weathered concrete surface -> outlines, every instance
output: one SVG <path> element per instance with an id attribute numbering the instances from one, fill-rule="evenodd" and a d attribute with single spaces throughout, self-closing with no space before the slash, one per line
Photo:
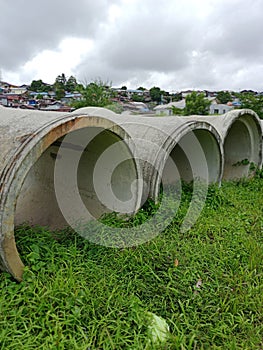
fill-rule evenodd
<path id="1" fill-rule="evenodd" d="M 9 272 L 18 280 L 22 279 L 23 266 L 16 249 L 14 233 L 14 225 L 25 222 L 57 228 L 61 228 L 67 225 L 64 214 L 58 201 L 57 186 L 62 191 L 68 203 L 68 211 L 77 216 L 78 209 L 70 202 L 72 194 L 71 179 L 77 177 L 76 190 L 93 218 L 97 218 L 104 213 L 112 210 L 131 213 L 137 210 L 149 196 L 157 200 L 161 186 L 172 185 L 182 179 L 186 181 L 200 179 L 206 182 L 220 182 L 222 178 L 231 179 L 249 175 L 249 164 L 262 165 L 262 128 L 259 119 L 255 113 L 249 110 L 236 110 L 220 116 L 162 117 L 128 116 L 118 115 L 106 109 L 89 107 L 80 109 L 72 113 L 43 112 L 8 109 L 0 107 L 0 136 L 1 146 L 0 181 L 1 185 L 0 198 L 0 268 Z M 64 168 L 57 173 L 60 164 L 64 164 Z M 242 165 L 245 160 L 249 161 L 247 165 Z"/>
<path id="2" fill-rule="evenodd" d="M 216 116 L 195 116 L 187 117 L 188 121 L 193 119 L 201 121 L 205 121 L 211 125 L 216 129 L 222 140 L 224 151 L 224 164 L 223 179 L 228 180 L 239 179 L 251 175 L 250 166 L 252 164 L 259 168 L 262 163 L 262 128 L 260 120 L 256 113 L 253 111 L 248 109 L 232 110 L 224 115 Z"/>
<path id="3" fill-rule="evenodd" d="M 179 117 L 147 117 L 142 115 L 128 116 L 118 115 L 111 112 L 108 114 L 106 110 L 100 109 L 102 115 L 108 115 L 108 118 L 123 128 L 131 136 L 132 144 L 129 145 L 135 157 L 139 162 L 143 176 L 144 185 L 142 203 L 149 197 L 155 199 L 159 196 L 160 185 L 171 184 L 181 179 L 186 181 L 190 181 L 194 178 L 198 178 L 210 182 L 220 182 L 222 177 L 223 171 L 224 155 L 221 137 L 213 125 L 202 119 Z M 94 113 L 94 108 L 86 107 L 74 112 L 76 113 L 81 112 L 87 115 Z"/>
<path id="4" fill-rule="evenodd" d="M 222 115 L 216 116 L 162 117 L 146 117 L 142 115 L 132 116 L 120 116 L 102 109 L 95 109 L 100 111 L 101 115 L 106 115 L 112 120 L 123 127 L 131 136 L 133 143 L 132 147 L 134 156 L 138 157 L 142 169 L 144 184 L 144 199 L 149 197 L 157 198 L 162 181 L 174 181 L 176 175 L 187 181 L 197 178 L 202 178 L 211 182 L 219 182 L 223 179 L 228 180 L 238 179 L 251 175 L 250 165 L 261 166 L 262 162 L 262 130 L 261 123 L 256 113 L 247 109 L 234 110 Z M 171 163 L 166 160 L 171 157 L 178 169 L 177 175 L 168 168 Z M 85 114 L 94 113 L 94 108 L 89 107 L 78 110 Z"/>
<path id="5" fill-rule="evenodd" d="M 66 223 L 57 203 L 54 188 L 54 166 L 59 146 L 62 141 L 64 135 L 73 135 L 75 141 L 88 139 L 93 139 L 86 148 L 80 149 L 78 145 L 66 144 L 70 152 L 81 152 L 81 158 L 78 168 L 78 178 L 79 192 L 90 211 L 96 218 L 108 210 L 98 199 L 91 180 L 93 168 L 101 154 L 110 146 L 116 144 L 118 152 L 128 159 L 115 173 L 112 182 L 108 184 L 111 180 L 101 175 L 99 180 L 102 185 L 112 187 L 115 195 L 125 198 L 130 196 L 130 188 L 139 176 L 137 166 L 126 143 L 121 142 L 119 147 L 118 141 L 129 138 L 125 130 L 111 121 L 99 116 L 90 116 L 78 114 L 68 114 L 28 111 L 0 108 L 0 126 L 1 130 L 0 137 L 1 146 L 0 179 L 1 183 L 0 202 L 0 218 L 1 222 L 0 241 L 0 268 L 9 272 L 18 280 L 22 279 L 23 264 L 19 257 L 16 247 L 14 233 L 14 225 L 27 221 L 31 224 L 39 224 L 52 227 L 64 227 Z M 141 191 L 139 187 L 133 191 L 135 195 L 130 204 L 130 211 L 138 209 L 141 198 Z M 57 179 L 66 193 L 69 189 L 67 187 L 67 172 L 72 170 L 69 163 L 65 173 L 61 174 L 61 179 Z M 107 201 L 113 200 L 110 196 Z M 103 184 L 105 180 L 107 184 Z"/>
<path id="6" fill-rule="evenodd" d="M 144 184 L 144 199 L 150 197 L 157 199 L 161 185 L 169 184 L 173 184 L 180 180 L 190 181 L 194 178 L 202 179 L 211 183 L 220 181 L 222 176 L 223 156 L 223 151 L 220 137 L 215 129 L 210 125 L 204 121 L 187 120 L 183 118 L 163 117 L 159 118 L 153 117 L 133 116 L 135 117 L 127 117 L 118 122 L 131 136 L 135 146 L 133 153 L 141 162 Z M 113 119 L 117 122 L 116 118 Z"/>

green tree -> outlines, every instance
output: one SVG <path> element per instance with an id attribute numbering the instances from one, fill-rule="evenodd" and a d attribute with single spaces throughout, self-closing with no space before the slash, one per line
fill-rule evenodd
<path id="1" fill-rule="evenodd" d="M 173 116 L 174 115 L 184 115 L 184 109 L 181 109 L 177 107 L 173 106 L 171 106 Z"/>
<path id="2" fill-rule="evenodd" d="M 39 93 L 36 97 L 37 100 L 42 100 L 43 98 L 44 97 L 40 94 Z"/>
<path id="3" fill-rule="evenodd" d="M 133 94 L 132 96 L 132 100 L 135 102 L 144 102 L 144 96 L 136 94 Z"/>
<path id="4" fill-rule="evenodd" d="M 209 114 L 209 107 L 211 103 L 210 101 L 205 98 L 205 94 L 203 93 L 198 93 L 194 91 L 190 94 L 186 96 L 186 106 L 185 106 L 183 114 L 186 115 L 205 115 Z"/>
<path id="5" fill-rule="evenodd" d="M 30 85 L 29 89 L 30 91 L 39 92 L 47 92 L 51 90 L 51 86 L 50 85 L 45 83 L 40 79 L 38 80 L 33 80 Z"/>
<path id="6" fill-rule="evenodd" d="M 110 100 L 111 94 L 109 86 L 107 84 L 100 80 L 94 80 L 96 81 L 90 83 L 82 88 L 80 91 L 83 97 L 81 101 L 77 101 L 73 103 L 74 108 L 79 108 L 87 106 L 104 107 L 110 104 Z"/>
<path id="7" fill-rule="evenodd" d="M 182 100 L 182 94 L 180 93 L 174 93 L 169 95 L 171 101 L 172 100 L 173 102 L 177 102 Z"/>
<path id="8" fill-rule="evenodd" d="M 158 87 L 153 87 L 148 91 L 150 92 L 150 96 L 152 100 L 158 103 L 160 103 L 162 99 L 162 92 L 160 88 Z"/>
<path id="9" fill-rule="evenodd" d="M 62 88 L 58 88 L 55 90 L 56 98 L 57 100 L 61 100 L 65 95 L 65 90 Z"/>
<path id="10" fill-rule="evenodd" d="M 262 118 L 263 120 L 263 96 L 254 94 L 254 93 L 249 92 L 247 93 L 241 93 L 237 96 L 239 99 L 241 103 L 241 108 L 246 108 L 251 109 L 255 112 L 257 113 L 261 120 Z"/>
<path id="11" fill-rule="evenodd" d="M 41 90 L 42 84 L 43 86 L 43 81 L 41 80 L 33 80 L 30 85 L 29 90 L 31 91 L 40 92 Z"/>
<path id="12" fill-rule="evenodd" d="M 65 96 L 66 86 L 66 81 L 67 83 L 66 77 L 64 73 L 61 73 L 63 74 L 57 76 L 54 83 L 53 88 L 55 92 L 56 96 L 56 100 L 57 99 L 59 100 Z"/>
<path id="13" fill-rule="evenodd" d="M 57 84 L 64 88 L 66 83 L 67 82 L 66 77 L 64 73 L 61 73 L 63 74 L 57 76 L 55 82 L 55 84 Z"/>
<path id="14" fill-rule="evenodd" d="M 76 89 L 78 85 L 77 81 L 75 77 L 71 75 L 68 79 L 65 84 L 65 88 L 67 92 L 74 92 Z"/>
<path id="15" fill-rule="evenodd" d="M 230 101 L 232 101 L 232 96 L 230 92 L 228 91 L 219 91 L 217 94 L 217 99 L 219 103 L 225 104 Z"/>

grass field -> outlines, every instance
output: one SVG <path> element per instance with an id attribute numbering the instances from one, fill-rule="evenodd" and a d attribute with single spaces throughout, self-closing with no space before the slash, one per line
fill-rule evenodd
<path id="1" fill-rule="evenodd" d="M 23 349 L 79 349 L 83 350 L 112 349 L 240 349 L 244 350 L 263 349 L 263 219 L 262 215 L 263 201 L 263 178 L 233 183 L 224 183 L 220 189 L 214 187 L 210 188 L 205 206 L 196 224 L 186 233 L 180 233 L 179 226 L 192 193 L 186 191 L 182 204 L 173 221 L 162 234 L 149 242 L 136 247 L 121 249 L 98 246 L 69 231 L 52 233 L 43 228 L 22 227 L 17 229 L 16 238 L 19 251 L 26 266 L 23 283 L 18 284 L 6 273 L 0 273 L 0 349 L 18 350 Z M 171 330 L 165 343 L 151 344 L 148 311 L 166 320 Z M 137 221 L 144 220 L 155 209 L 151 206 L 149 210 L 139 211 Z M 113 215 L 105 219 L 112 225 L 119 224 Z"/>

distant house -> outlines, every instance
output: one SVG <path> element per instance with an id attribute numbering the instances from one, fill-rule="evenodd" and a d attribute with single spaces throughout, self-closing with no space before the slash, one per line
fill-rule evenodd
<path id="1" fill-rule="evenodd" d="M 123 103 L 122 106 L 125 111 L 131 111 L 137 113 L 149 113 L 149 109 L 147 105 L 145 103 L 141 102 L 133 102 L 133 101 L 131 102 Z"/>
<path id="2" fill-rule="evenodd" d="M 173 110 L 172 112 L 173 107 L 180 109 L 184 109 L 185 107 L 185 99 L 182 100 L 177 102 L 171 102 L 167 104 L 165 104 L 159 105 L 153 108 L 155 112 L 156 115 L 166 115 L 168 116 L 173 114 Z"/>
<path id="3" fill-rule="evenodd" d="M 28 99 L 27 101 L 27 105 L 33 106 L 37 106 L 37 101 L 34 99 Z"/>
<path id="4" fill-rule="evenodd" d="M 136 89 L 130 89 L 124 88 L 126 89 L 118 88 L 111 88 L 112 91 L 116 93 L 119 100 L 122 101 L 126 101 L 131 100 L 135 97 L 133 96 L 138 96 L 143 97 L 146 102 L 147 98 L 149 102 L 151 99 L 149 90 L 143 89 L 144 90 Z"/>
<path id="5" fill-rule="evenodd" d="M 181 94 L 184 99 L 186 97 L 193 92 L 193 90 L 184 90 L 186 91 L 182 91 Z"/>
<path id="6" fill-rule="evenodd" d="M 44 98 L 49 98 L 49 93 L 47 92 L 36 92 L 32 91 L 34 92 L 31 91 L 29 95 L 30 95 L 30 97 L 35 99 L 36 98 L 39 96 L 40 97 L 41 95 L 41 98 L 46 99 Z"/>
<path id="7" fill-rule="evenodd" d="M 0 105 L 7 106 L 8 105 L 8 101 L 6 95 L 0 95 Z"/>
<path id="8" fill-rule="evenodd" d="M 10 87 L 14 86 L 6 82 L 0 81 L 0 87 L 4 90 L 8 91 Z"/>
<path id="9" fill-rule="evenodd" d="M 30 86 L 31 85 L 24 84 L 18 87 L 22 88 L 26 88 L 28 90 Z"/>
<path id="10" fill-rule="evenodd" d="M 77 92 L 72 92 L 74 93 L 66 93 L 64 97 L 61 100 L 62 102 L 69 103 L 72 101 L 80 101 L 82 98 L 82 94 Z"/>
<path id="11" fill-rule="evenodd" d="M 10 93 L 16 94 L 17 95 L 21 95 L 27 92 L 27 88 L 25 87 L 12 87 L 12 85 L 9 89 Z"/>
<path id="12" fill-rule="evenodd" d="M 208 113 L 213 114 L 224 114 L 228 112 L 233 109 L 234 109 L 234 106 L 233 106 L 226 104 L 222 104 L 212 103 L 210 106 L 210 112 Z"/>
<path id="13" fill-rule="evenodd" d="M 239 107 L 241 107 L 242 104 L 241 103 L 239 100 L 240 99 L 235 99 L 234 101 L 226 103 L 230 106 Z"/>
<path id="14" fill-rule="evenodd" d="M 156 116 L 157 115 L 165 115 L 170 116 L 168 115 L 173 115 L 173 107 L 180 109 L 184 109 L 186 105 L 185 99 L 182 100 L 177 102 L 171 102 L 167 104 L 159 105 L 154 108 Z M 211 103 L 209 113 L 210 114 L 223 114 L 233 109 L 234 107 L 235 106 L 224 104 L 218 104 L 215 97 L 209 97 L 207 98 Z"/>
<path id="15" fill-rule="evenodd" d="M 205 98 L 209 101 L 210 101 L 211 104 L 217 104 L 217 98 L 214 96 L 209 96 Z"/>
<path id="16" fill-rule="evenodd" d="M 5 102 L 2 104 L 8 107 L 12 107 L 16 108 L 20 107 L 20 106 L 25 100 L 25 99 L 22 95 L 10 93 L 7 93 L 0 96 L 3 96 L 2 102 L 3 101 Z"/>
<path id="17" fill-rule="evenodd" d="M 55 101 L 46 105 L 40 105 L 40 110 L 46 111 L 50 111 L 67 112 L 71 112 L 72 110 L 73 109 L 69 106 L 67 106 L 62 103 L 58 101 Z"/>
<path id="18" fill-rule="evenodd" d="M 215 98 L 217 96 L 217 92 L 213 91 L 204 90 L 204 92 L 207 98 Z"/>

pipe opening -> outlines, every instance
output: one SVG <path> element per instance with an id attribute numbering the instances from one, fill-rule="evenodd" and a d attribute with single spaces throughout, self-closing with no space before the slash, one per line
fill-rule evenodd
<path id="1" fill-rule="evenodd" d="M 120 209 L 119 201 L 130 201 L 129 207 L 130 211 L 135 211 L 137 203 L 138 197 L 134 196 L 131 190 L 137 178 L 137 169 L 128 147 L 117 134 L 109 130 L 97 127 L 87 127 L 72 131 L 65 136 L 58 139 L 50 145 L 32 166 L 25 178 L 17 199 L 15 215 L 15 225 L 26 223 L 33 225 L 47 226 L 51 229 L 59 229 L 64 228 L 68 225 L 62 213 L 57 201 L 54 184 L 54 179 L 55 163 L 63 161 L 63 156 L 67 157 L 66 165 L 63 169 L 64 172 L 59 179 L 59 183 L 65 193 L 65 198 L 70 194 L 69 183 L 72 179 L 69 177 L 75 173 L 77 187 L 81 198 L 85 206 L 94 218 L 98 218 L 105 213 Z M 79 159 L 77 170 L 73 167 L 76 157 Z M 74 198 L 70 199 L 73 213 L 75 209 Z M 113 161 L 117 166 L 111 171 Z M 68 135 L 75 142 L 68 142 Z M 100 158 L 106 152 L 106 156 L 100 162 Z M 96 167 L 96 177 L 93 175 Z M 98 195 L 98 188 L 100 187 L 100 195 Z M 85 139 L 92 140 L 88 143 Z M 72 159 L 74 162 L 67 161 Z M 62 152 L 59 147 L 63 148 Z M 120 160 L 120 164 L 116 163 Z"/>
<path id="2" fill-rule="evenodd" d="M 224 144 L 224 149 L 225 161 L 223 177 L 224 180 L 234 180 L 253 175 L 253 169 L 260 165 L 261 151 L 260 152 L 261 142 L 260 137 L 261 133 L 253 117 L 249 115 L 245 115 L 233 122 L 226 136 Z"/>
<path id="3" fill-rule="evenodd" d="M 172 161 L 166 162 L 163 173 L 163 185 L 176 183 L 180 180 L 188 183 L 196 179 L 202 179 L 211 183 L 219 181 L 221 174 L 221 154 L 218 142 L 214 135 L 209 130 L 203 129 L 195 129 L 182 136 L 170 153 L 170 157 Z M 172 169 L 175 169 L 174 163 L 178 171 L 176 172 Z"/>

